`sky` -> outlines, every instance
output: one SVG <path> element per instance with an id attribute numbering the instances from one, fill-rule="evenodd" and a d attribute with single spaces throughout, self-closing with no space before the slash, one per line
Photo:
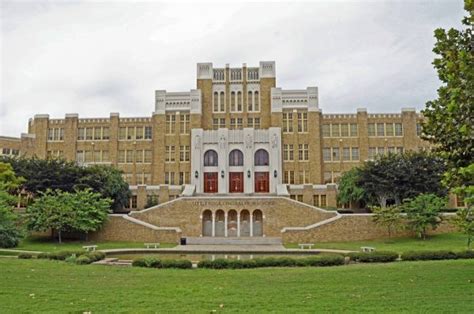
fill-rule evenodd
<path id="1" fill-rule="evenodd" d="M 64 118 L 66 113 L 78 113 L 80 117 L 108 117 L 111 112 L 119 112 L 122 117 L 149 117 L 154 109 L 154 91 L 160 89 L 171 91 L 188 91 L 196 87 L 196 62 L 213 62 L 214 67 L 235 66 L 258 66 L 258 61 L 276 61 L 277 86 L 286 89 L 304 89 L 308 86 L 319 86 L 320 107 L 324 113 L 355 113 L 358 108 L 365 108 L 372 113 L 397 112 L 406 107 L 423 108 L 426 101 L 435 98 L 440 83 L 432 66 L 434 41 L 433 32 L 437 27 L 461 29 L 461 19 L 465 14 L 462 0 L 426 1 L 334 1 L 309 3 L 293 2 L 265 3 L 161 3 L 150 1 L 16 1 L 0 0 L 1 31 L 0 36 L 0 135 L 17 137 L 27 130 L 28 119 L 37 114 L 49 114 L 51 118 Z"/>

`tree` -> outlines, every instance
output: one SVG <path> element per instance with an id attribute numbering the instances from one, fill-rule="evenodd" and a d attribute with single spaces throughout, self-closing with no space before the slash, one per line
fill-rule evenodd
<path id="1" fill-rule="evenodd" d="M 6 186 L 4 183 L 0 183 L 0 247 L 5 248 L 9 248 L 17 246 L 22 235 L 21 231 L 17 225 L 18 217 L 13 211 L 13 206 L 15 203 L 15 198 L 8 193 L 5 187 Z"/>
<path id="2" fill-rule="evenodd" d="M 92 192 L 91 188 L 84 190 L 79 190 L 74 193 L 64 192 L 60 190 L 41 192 L 40 197 L 35 199 L 34 203 L 27 208 L 28 226 L 29 230 L 41 231 L 54 230 L 58 232 L 58 242 L 62 243 L 62 233 L 68 231 L 79 231 L 87 234 L 91 231 L 98 230 L 106 220 L 107 216 L 112 200 L 106 198 L 102 198 L 101 194 Z"/>
<path id="3" fill-rule="evenodd" d="M 389 238 L 391 238 L 393 232 L 397 230 L 400 226 L 402 220 L 400 207 L 396 206 L 391 206 L 387 207 L 373 207 L 372 210 L 374 214 L 373 219 L 374 222 L 383 226 L 387 228 Z"/>
<path id="4" fill-rule="evenodd" d="M 444 161 L 440 158 L 434 155 L 424 152 L 407 152 L 409 153 L 381 155 L 374 160 L 366 162 L 362 166 L 357 173 L 357 178 L 356 182 L 357 186 L 365 191 L 369 204 L 373 205 L 377 204 L 381 207 L 386 207 L 388 201 L 393 201 L 396 205 L 400 205 L 404 199 L 411 198 L 423 193 L 431 193 L 441 196 L 446 195 L 446 190 L 441 183 L 442 177 L 445 170 Z"/>
<path id="5" fill-rule="evenodd" d="M 457 210 L 456 216 L 453 221 L 460 231 L 466 234 L 467 236 L 467 248 L 471 250 L 471 244 L 474 237 L 474 209 L 471 207 L 467 207 L 465 208 L 461 208 Z"/>
<path id="6" fill-rule="evenodd" d="M 24 179 L 20 177 L 17 177 L 14 171 L 12 166 L 8 163 L 0 162 L 0 182 L 6 190 L 12 192 L 18 189 L 20 186 L 24 181 Z"/>
<path id="7" fill-rule="evenodd" d="M 357 183 L 360 176 L 360 168 L 355 167 L 350 170 L 344 173 L 341 177 L 338 183 L 338 192 L 337 196 L 339 203 L 344 204 L 356 203 L 363 207 L 367 201 L 367 196 L 364 189 L 358 186 Z"/>
<path id="8" fill-rule="evenodd" d="M 461 169 L 473 164 L 474 159 L 474 61 L 472 27 L 474 7 L 474 1 L 466 0 L 464 6 L 469 15 L 462 19 L 463 29 L 459 30 L 452 28 L 446 31 L 440 28 L 433 31 L 436 41 L 433 51 L 437 56 L 433 62 L 434 68 L 438 71 L 438 76 L 442 83 L 438 90 L 438 98 L 427 102 L 423 114 L 426 118 L 423 128 L 424 138 L 436 144 L 437 150 L 448 162 L 448 169 L 445 182 L 450 188 L 460 186 L 474 186 L 474 177 L 465 177 L 460 174 Z"/>
<path id="9" fill-rule="evenodd" d="M 415 232 L 424 240 L 426 239 L 427 231 L 430 226 L 434 230 L 441 222 L 441 211 L 446 205 L 446 200 L 433 194 L 421 194 L 416 197 L 408 200 L 403 204 L 402 209 L 407 213 L 408 227 Z"/>

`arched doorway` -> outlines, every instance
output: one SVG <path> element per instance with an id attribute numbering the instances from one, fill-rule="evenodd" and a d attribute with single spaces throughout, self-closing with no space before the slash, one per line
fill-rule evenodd
<path id="1" fill-rule="evenodd" d="M 229 237 L 236 237 L 237 235 L 237 211 L 235 210 L 231 210 L 228 212 L 227 227 L 227 233 Z"/>
<path id="2" fill-rule="evenodd" d="M 253 230 L 253 236 L 263 236 L 263 215 L 261 210 L 257 209 L 255 210 L 254 210 L 252 214 Z"/>
<path id="3" fill-rule="evenodd" d="M 248 210 L 245 209 L 240 212 L 240 236 L 243 237 L 249 237 L 250 235 L 250 214 Z"/>
<path id="4" fill-rule="evenodd" d="M 223 210 L 217 210 L 215 216 L 215 236 L 218 237 L 224 237 L 225 235 L 225 227 L 226 229 L 225 222 L 225 215 Z"/>
<path id="5" fill-rule="evenodd" d="M 211 210 L 205 210 L 202 215 L 202 235 L 205 236 L 212 236 L 212 214 Z"/>

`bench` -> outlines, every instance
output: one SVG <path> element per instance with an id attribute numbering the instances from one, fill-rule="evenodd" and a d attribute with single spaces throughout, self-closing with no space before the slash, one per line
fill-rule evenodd
<path id="1" fill-rule="evenodd" d="M 362 252 L 374 252 L 375 250 L 375 248 L 373 247 L 361 247 Z"/>
<path id="2" fill-rule="evenodd" d="M 300 248 L 301 249 L 305 249 L 305 248 L 309 249 L 313 249 L 311 248 L 315 245 L 311 243 L 300 243 L 302 244 L 298 244 Z"/>
<path id="3" fill-rule="evenodd" d="M 159 248 L 160 244 L 161 243 L 144 243 L 145 246 L 147 246 L 145 247 L 149 249 L 150 247 Z"/>
<path id="4" fill-rule="evenodd" d="M 83 246 L 83 250 L 84 249 L 87 251 L 95 251 L 97 247 L 97 245 L 92 245 L 88 246 Z"/>

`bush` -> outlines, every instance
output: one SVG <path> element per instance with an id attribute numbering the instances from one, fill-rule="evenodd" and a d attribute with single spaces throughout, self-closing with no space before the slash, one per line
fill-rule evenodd
<path id="1" fill-rule="evenodd" d="M 132 262 L 132 266 L 139 267 L 157 268 L 161 268 L 161 261 L 156 259 L 152 257 L 146 257 L 144 258 L 140 258 L 136 259 Z"/>
<path id="2" fill-rule="evenodd" d="M 87 256 L 86 255 L 82 255 L 78 257 L 77 257 L 75 261 L 75 263 L 79 265 L 83 265 L 92 263 L 91 259 Z"/>
<path id="3" fill-rule="evenodd" d="M 30 259 L 32 258 L 32 254 L 28 253 L 20 253 L 18 256 L 19 259 Z"/>
<path id="4" fill-rule="evenodd" d="M 451 251 L 441 250 L 439 251 L 412 251 L 406 252 L 402 254 L 401 258 L 406 261 L 427 260 L 441 260 L 454 259 L 458 258 L 457 254 Z"/>
<path id="5" fill-rule="evenodd" d="M 188 260 L 162 260 L 161 263 L 161 268 L 170 268 L 187 269 L 191 269 L 192 267 L 192 262 Z"/>
<path id="6" fill-rule="evenodd" d="M 105 258 L 105 253 L 99 251 L 95 251 L 85 254 L 85 255 L 89 257 L 93 263 L 94 262 L 99 261 Z"/>
<path id="7" fill-rule="evenodd" d="M 38 260 L 39 259 L 50 259 L 50 253 L 47 252 L 43 252 L 37 255 Z"/>
<path id="8" fill-rule="evenodd" d="M 470 259 L 474 258 L 474 250 L 464 250 L 466 251 L 457 252 L 457 257 L 460 259 Z"/>
<path id="9" fill-rule="evenodd" d="M 379 251 L 377 252 L 369 252 L 371 253 L 360 252 L 352 253 L 348 254 L 348 255 L 352 261 L 363 263 L 383 263 L 392 262 L 396 260 L 399 256 L 399 254 L 395 252 L 385 251 Z"/>
<path id="10" fill-rule="evenodd" d="M 306 258 L 304 259 L 305 265 L 306 266 L 315 266 L 319 267 L 324 266 L 333 266 L 342 265 L 346 262 L 344 256 L 340 255 L 324 255 L 322 256 Z"/>

